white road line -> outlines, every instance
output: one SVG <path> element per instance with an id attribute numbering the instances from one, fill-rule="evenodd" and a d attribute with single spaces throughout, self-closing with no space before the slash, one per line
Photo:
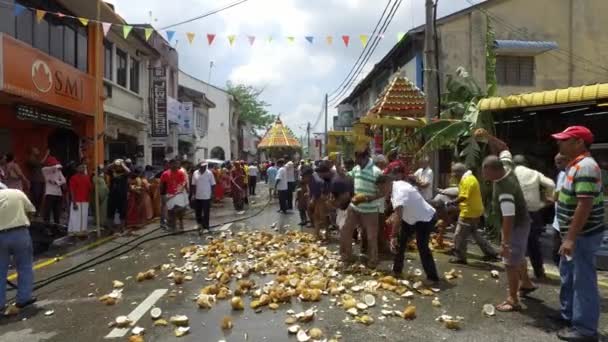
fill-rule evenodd
<path id="1" fill-rule="evenodd" d="M 220 231 L 224 231 L 229 230 L 233 223 L 226 223 L 228 224 L 224 224 L 220 229 Z"/>
<path id="2" fill-rule="evenodd" d="M 156 289 L 127 316 L 134 324 L 164 295 L 169 290 L 165 289 Z M 105 336 L 106 339 L 124 337 L 132 328 L 114 328 L 109 334 Z"/>

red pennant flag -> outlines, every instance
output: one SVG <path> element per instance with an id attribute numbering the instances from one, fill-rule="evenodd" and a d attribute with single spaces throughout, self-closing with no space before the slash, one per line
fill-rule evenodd
<path id="1" fill-rule="evenodd" d="M 60 18 L 66 17 L 64 16 L 66 15 L 60 12 L 56 12 L 55 15 Z"/>
<path id="2" fill-rule="evenodd" d="M 210 44 L 211 46 L 216 36 L 215 34 L 207 34 L 207 38 L 209 46 Z"/>
<path id="3" fill-rule="evenodd" d="M 351 38 L 347 35 L 343 35 L 342 38 L 343 41 L 346 47 L 348 47 L 350 39 Z"/>

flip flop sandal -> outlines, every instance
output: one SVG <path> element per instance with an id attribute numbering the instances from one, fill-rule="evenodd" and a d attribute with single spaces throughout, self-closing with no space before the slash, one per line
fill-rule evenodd
<path id="1" fill-rule="evenodd" d="M 532 293 L 538 289 L 538 287 L 534 287 L 530 288 L 520 288 L 519 293 L 521 297 L 527 297 Z"/>
<path id="2" fill-rule="evenodd" d="M 496 310 L 500 312 L 516 312 L 521 310 L 522 308 L 520 304 L 513 304 L 507 301 L 504 302 L 496 306 Z"/>

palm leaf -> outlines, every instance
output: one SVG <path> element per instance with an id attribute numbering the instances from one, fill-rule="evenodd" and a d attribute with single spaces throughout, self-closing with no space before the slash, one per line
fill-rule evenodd
<path id="1" fill-rule="evenodd" d="M 445 147 L 456 146 L 460 137 L 470 132 L 472 123 L 464 121 L 456 121 L 448 122 L 446 127 L 446 122 L 440 121 L 435 124 L 437 124 L 436 133 L 428 137 L 424 145 L 420 149 L 416 154 L 428 154 L 428 153 Z M 435 125 L 432 124 L 428 126 Z"/>
<path id="2" fill-rule="evenodd" d="M 477 141 L 472 135 L 463 140 L 463 148 L 459 156 L 464 159 L 465 164 L 470 168 L 475 168 L 476 164 L 477 165 L 481 155 L 481 149 Z"/>

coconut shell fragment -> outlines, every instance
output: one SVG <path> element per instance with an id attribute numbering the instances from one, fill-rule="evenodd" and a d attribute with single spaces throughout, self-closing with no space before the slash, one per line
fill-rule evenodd
<path id="1" fill-rule="evenodd" d="M 416 318 L 416 307 L 412 305 L 410 305 L 405 308 L 403 312 L 403 318 L 407 320 L 412 320 Z"/>

